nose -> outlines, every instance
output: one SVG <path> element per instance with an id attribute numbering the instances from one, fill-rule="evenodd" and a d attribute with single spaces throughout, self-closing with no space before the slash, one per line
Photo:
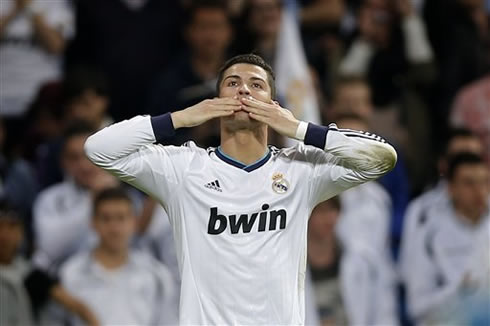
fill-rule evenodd
<path id="1" fill-rule="evenodd" d="M 242 96 L 250 95 L 250 91 L 248 87 L 244 82 L 238 89 L 238 94 Z"/>

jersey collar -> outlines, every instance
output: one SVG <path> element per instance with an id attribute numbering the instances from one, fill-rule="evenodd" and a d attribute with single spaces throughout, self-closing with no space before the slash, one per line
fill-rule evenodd
<path id="1" fill-rule="evenodd" d="M 218 158 L 227 163 L 238 168 L 243 170 L 247 172 L 251 172 L 259 168 L 265 164 L 269 159 L 271 156 L 271 152 L 269 148 L 267 148 L 267 151 L 262 158 L 251 164 L 247 165 L 225 154 L 222 150 L 220 146 L 219 146 L 215 152 Z"/>

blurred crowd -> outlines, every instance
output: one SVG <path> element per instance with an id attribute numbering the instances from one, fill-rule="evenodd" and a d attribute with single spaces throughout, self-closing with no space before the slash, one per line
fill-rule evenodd
<path id="1" fill-rule="evenodd" d="M 108 125 L 141 114 L 157 115 L 182 109 L 216 95 L 216 76 L 221 65 L 234 54 L 253 52 L 263 57 L 276 70 L 277 100 L 299 119 L 326 125 L 334 121 L 340 128 L 361 130 L 381 135 L 396 147 L 398 154 L 397 168 L 379 180 L 357 187 L 318 205 L 311 215 L 308 235 L 307 324 L 315 325 L 490 325 L 490 1 L 477 0 L 102 0 L 0 0 L 0 325 L 173 325 L 178 319 L 180 277 L 171 228 L 163 207 L 139 191 L 121 183 L 88 161 L 83 150 L 84 141 L 92 133 Z M 202 147 L 219 145 L 218 121 L 212 121 L 193 129 L 179 130 L 169 144 L 178 145 L 191 138 Z M 290 146 L 291 142 L 274 133 L 270 141 L 277 146 Z"/>

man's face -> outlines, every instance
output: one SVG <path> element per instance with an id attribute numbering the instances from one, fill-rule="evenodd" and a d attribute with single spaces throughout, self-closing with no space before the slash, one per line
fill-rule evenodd
<path id="1" fill-rule="evenodd" d="M 101 246 L 106 249 L 116 253 L 120 253 L 128 249 L 131 238 L 134 232 L 135 224 L 135 217 L 133 213 L 131 205 L 128 201 L 121 199 L 101 201 L 96 209 L 93 224 L 94 228 L 99 236 Z"/>
<path id="2" fill-rule="evenodd" d="M 469 136 L 459 136 L 453 138 L 449 143 L 444 157 L 441 158 L 438 162 L 438 167 L 440 175 L 445 175 L 448 169 L 447 164 L 448 164 L 447 159 L 455 155 L 466 152 L 473 153 L 479 156 L 483 155 L 483 146 L 479 139 L 475 137 Z"/>
<path id="3" fill-rule="evenodd" d="M 259 37 L 276 37 L 279 32 L 281 20 L 281 8 L 280 4 L 278 0 L 251 0 L 250 2 L 251 6 L 250 19 L 248 23 L 251 30 L 255 32 Z"/>
<path id="4" fill-rule="evenodd" d="M 481 142 L 475 137 L 470 137 L 464 136 L 466 137 L 456 137 L 449 142 L 446 155 L 449 157 L 457 154 L 465 152 L 473 153 L 477 155 L 482 155 L 483 151 L 483 146 Z"/>
<path id="5" fill-rule="evenodd" d="M 244 64 L 240 63 L 230 67 L 224 72 L 220 87 L 220 92 L 219 97 L 228 97 L 240 99 L 247 97 L 252 97 L 263 102 L 272 103 L 271 92 L 271 88 L 268 82 L 268 76 L 266 71 L 262 68 L 258 66 L 250 64 Z M 259 122 L 251 119 L 246 111 L 241 110 L 236 112 L 232 116 L 221 118 L 226 123 L 231 123 L 236 127 L 241 126 L 246 127 L 251 125 L 259 125 Z"/>
<path id="6" fill-rule="evenodd" d="M 468 217 L 475 218 L 479 218 L 488 208 L 488 203 L 490 192 L 490 185 L 489 172 L 484 164 L 463 164 L 456 168 L 453 178 L 449 183 L 449 187 L 451 198 L 455 204 L 456 207 Z"/>
<path id="7" fill-rule="evenodd" d="M 370 90 L 368 86 L 362 83 L 354 83 L 350 84 L 346 84 L 339 87 L 336 91 L 336 95 L 335 100 L 333 104 L 333 108 L 336 112 L 343 113 L 353 113 L 358 115 L 365 119 L 369 119 L 371 117 L 373 109 L 372 107 Z"/>
<path id="8" fill-rule="evenodd" d="M 7 218 L 0 218 L 0 263 L 10 263 L 15 256 L 23 238 L 22 226 L 19 221 L 13 219 Z"/>
<path id="9" fill-rule="evenodd" d="M 76 135 L 67 140 L 64 145 L 62 156 L 62 164 L 65 171 L 69 176 L 73 177 L 76 183 L 84 187 L 88 187 L 92 179 L 96 177 L 98 168 L 86 157 L 84 150 L 84 144 L 88 136 L 89 135 Z"/>
<path id="10" fill-rule="evenodd" d="M 207 57 L 218 57 L 224 54 L 231 40 L 232 30 L 228 18 L 223 10 L 215 8 L 201 8 L 195 12 L 193 20 L 187 30 L 187 39 L 193 51 L 202 56 Z"/>
<path id="11" fill-rule="evenodd" d="M 70 121 L 79 120 L 87 121 L 97 128 L 99 127 L 106 113 L 109 103 L 108 97 L 101 95 L 97 94 L 97 92 L 93 90 L 86 90 L 80 95 L 71 101 L 67 107 L 68 115 L 67 119 Z"/>
<path id="12" fill-rule="evenodd" d="M 316 206 L 311 215 L 309 222 L 309 234 L 315 238 L 333 237 L 334 235 L 335 226 L 338 220 L 340 211 L 329 201 L 325 201 Z"/>

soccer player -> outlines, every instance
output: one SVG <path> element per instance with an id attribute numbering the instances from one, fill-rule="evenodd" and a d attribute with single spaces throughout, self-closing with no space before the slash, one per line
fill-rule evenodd
<path id="1" fill-rule="evenodd" d="M 259 56 L 248 54 L 235 57 L 226 62 L 218 76 L 217 87 L 219 98 L 205 100 L 183 110 L 154 117 L 140 116 L 110 126 L 89 137 L 85 145 L 87 155 L 94 163 L 156 198 L 168 213 L 174 232 L 180 272 L 182 276 L 180 314 L 180 324 L 304 324 L 304 282 L 306 262 L 306 238 L 308 217 L 317 204 L 349 188 L 377 178 L 391 170 L 396 162 L 396 151 L 378 136 L 349 130 L 340 130 L 333 124 L 327 127 L 296 120 L 291 112 L 274 101 L 275 93 L 273 70 Z M 191 141 L 180 147 L 155 144 L 162 142 L 179 128 L 196 126 L 214 118 L 220 118 L 221 145 L 216 148 L 201 149 Z M 267 145 L 267 128 L 271 128 L 280 134 L 300 141 L 294 148 L 278 149 Z"/>

